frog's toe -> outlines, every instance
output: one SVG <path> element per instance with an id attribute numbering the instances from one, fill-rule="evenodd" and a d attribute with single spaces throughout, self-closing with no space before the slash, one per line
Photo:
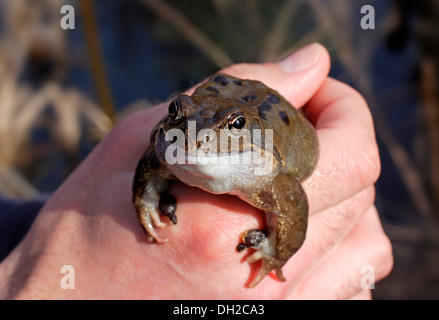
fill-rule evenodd
<path id="1" fill-rule="evenodd" d="M 282 269 L 278 268 L 280 269 L 276 269 L 276 275 L 279 280 L 283 282 L 287 281 L 286 280 L 286 279 L 283 274 Z"/>
<path id="2" fill-rule="evenodd" d="M 247 257 L 247 262 L 252 263 L 256 262 L 264 258 L 264 253 L 261 251 L 258 250 L 254 252 L 254 253 Z"/>
<path id="3" fill-rule="evenodd" d="M 160 238 L 155 229 L 153 225 L 153 223 L 156 227 L 157 220 L 154 220 L 154 215 L 153 213 L 152 215 L 150 211 L 147 211 L 140 215 L 139 218 L 140 223 L 146 232 L 155 242 L 160 243 L 164 243 L 168 242 L 168 239 L 164 239 Z M 160 221 L 159 216 L 158 214 L 155 215 L 158 217 L 158 221 Z"/>
<path id="4" fill-rule="evenodd" d="M 260 269 L 257 275 L 256 276 L 248 286 L 250 288 L 254 288 L 272 269 L 270 269 L 267 265 L 267 258 L 263 251 L 259 248 L 258 250 L 249 256 L 248 256 L 246 260 L 250 263 L 253 263 L 262 260 L 262 264 Z"/>
<path id="5" fill-rule="evenodd" d="M 260 260 L 262 260 L 262 264 L 258 273 L 248 286 L 249 288 L 253 288 L 261 282 L 267 274 L 268 274 L 274 269 L 272 263 L 273 265 L 273 259 L 270 257 L 268 257 L 259 251 L 257 251 L 251 255 L 249 261 L 254 262 Z M 280 269 L 276 269 L 276 274 L 279 280 L 284 282 L 286 280 L 282 273 L 282 270 L 279 268 Z"/>
<path id="6" fill-rule="evenodd" d="M 163 228 L 167 226 L 165 223 L 161 222 L 160 216 L 158 212 L 154 210 L 153 209 L 150 213 L 151 220 L 154 226 L 158 228 Z"/>
<path id="7" fill-rule="evenodd" d="M 275 270 L 277 278 L 284 283 L 286 280 L 281 269 L 282 268 L 276 268 L 276 265 L 278 265 L 277 261 L 269 256 L 265 255 L 263 252 L 258 250 L 248 257 L 247 260 L 249 263 L 253 263 L 257 261 L 262 260 L 262 264 L 260 270 L 256 276 L 248 286 L 249 288 L 253 288 L 262 281 L 265 276 L 273 270 Z"/>
<path id="8" fill-rule="evenodd" d="M 169 242 L 168 241 L 168 239 L 163 239 L 159 237 L 159 236 L 152 225 L 150 224 L 148 224 L 145 229 L 149 236 L 156 242 L 161 244 Z"/>
<path id="9" fill-rule="evenodd" d="M 274 270 L 275 270 L 277 278 L 281 281 L 287 281 L 283 275 L 281 268 L 285 263 L 273 257 L 275 249 L 269 239 L 264 237 L 262 241 L 258 230 L 251 230 L 246 233 L 248 241 L 251 238 L 256 239 L 256 241 L 252 242 L 245 241 L 244 246 L 249 248 L 252 247 L 257 250 L 245 259 L 250 263 L 253 263 L 262 260 L 262 264 L 260 270 L 256 276 L 249 285 L 249 288 L 253 288 L 269 273 Z"/>
<path id="10" fill-rule="evenodd" d="M 253 288 L 260 283 L 263 279 L 271 270 L 267 270 L 267 268 L 263 265 L 265 265 L 264 261 L 261 268 L 256 276 L 248 286 L 249 288 Z"/>

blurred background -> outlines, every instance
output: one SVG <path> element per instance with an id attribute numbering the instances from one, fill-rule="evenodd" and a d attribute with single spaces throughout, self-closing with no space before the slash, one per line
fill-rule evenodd
<path id="1" fill-rule="evenodd" d="M 373 113 L 382 162 L 382 172 L 378 182 L 376 203 L 385 229 L 393 244 L 395 263 L 392 273 L 376 285 L 373 295 L 375 299 L 439 299 L 439 1 L 381 0 L 356 1 L 342 0 L 194 0 L 190 1 L 172 0 L 0 0 L 0 195 L 5 198 L 0 207 L 12 199 L 16 203 L 47 197 L 56 189 L 116 123 L 129 114 L 163 101 L 199 82 L 222 67 L 238 62 L 263 62 L 276 60 L 311 42 L 320 42 L 328 48 L 332 59 L 331 76 L 352 85 L 364 95 Z M 375 29 L 363 30 L 360 24 L 363 5 L 372 5 L 375 11 Z M 74 8 L 74 29 L 63 30 L 60 26 L 62 6 L 67 4 Z"/>

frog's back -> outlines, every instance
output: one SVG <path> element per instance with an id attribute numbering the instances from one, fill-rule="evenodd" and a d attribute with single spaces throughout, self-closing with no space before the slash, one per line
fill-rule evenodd
<path id="1" fill-rule="evenodd" d="M 318 157 L 318 139 L 314 128 L 305 117 L 302 112 L 297 110 L 276 91 L 268 87 L 260 81 L 248 80 L 239 79 L 225 74 L 215 74 L 205 83 L 196 89 L 193 96 L 221 96 L 232 100 L 249 109 L 249 114 L 252 114 L 258 121 L 261 130 L 269 129 L 273 130 L 274 147 L 276 155 L 279 159 L 282 166 L 281 171 L 289 173 L 301 181 L 308 177 L 312 172 L 316 165 Z"/>

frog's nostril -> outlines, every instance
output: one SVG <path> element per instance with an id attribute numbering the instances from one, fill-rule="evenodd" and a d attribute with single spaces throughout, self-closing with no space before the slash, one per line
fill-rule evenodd
<path id="1" fill-rule="evenodd" d="M 203 135 L 205 136 L 199 140 L 197 140 L 196 145 L 197 148 L 201 148 L 201 146 L 205 143 L 206 143 L 210 141 L 211 137 L 209 134 L 205 134 L 207 135 Z"/>

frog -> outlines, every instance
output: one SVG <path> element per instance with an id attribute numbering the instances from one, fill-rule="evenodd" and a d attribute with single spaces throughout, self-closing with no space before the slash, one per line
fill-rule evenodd
<path id="1" fill-rule="evenodd" d="M 254 289 L 272 270 L 280 281 L 287 281 L 281 270 L 289 259 L 300 249 L 306 238 L 309 206 L 307 197 L 302 184 L 315 170 L 319 154 L 319 144 L 315 128 L 300 109 L 293 107 L 283 96 L 260 81 L 235 77 L 222 73 L 215 73 L 194 90 L 193 95 L 181 94 L 170 102 L 167 115 L 152 129 L 150 143 L 139 161 L 134 175 L 132 200 L 140 223 L 150 241 L 162 244 L 169 241 L 160 237 L 158 229 L 169 225 L 161 220 L 161 216 L 168 217 L 173 224 L 177 223 L 175 198 L 167 191 L 171 182 L 176 180 L 214 194 L 232 194 L 263 212 L 266 226 L 264 230 L 255 229 L 243 231 L 238 238 L 237 251 L 250 250 L 246 259 L 249 263 L 262 262 L 258 272 L 248 286 Z M 186 142 L 176 145 L 177 135 L 169 135 L 180 131 Z M 239 144 L 230 143 L 232 138 L 242 138 Z M 194 155 L 201 155 L 202 161 L 194 161 Z M 180 154 L 178 160 L 168 155 Z M 261 136 L 256 139 L 256 132 Z"/>

